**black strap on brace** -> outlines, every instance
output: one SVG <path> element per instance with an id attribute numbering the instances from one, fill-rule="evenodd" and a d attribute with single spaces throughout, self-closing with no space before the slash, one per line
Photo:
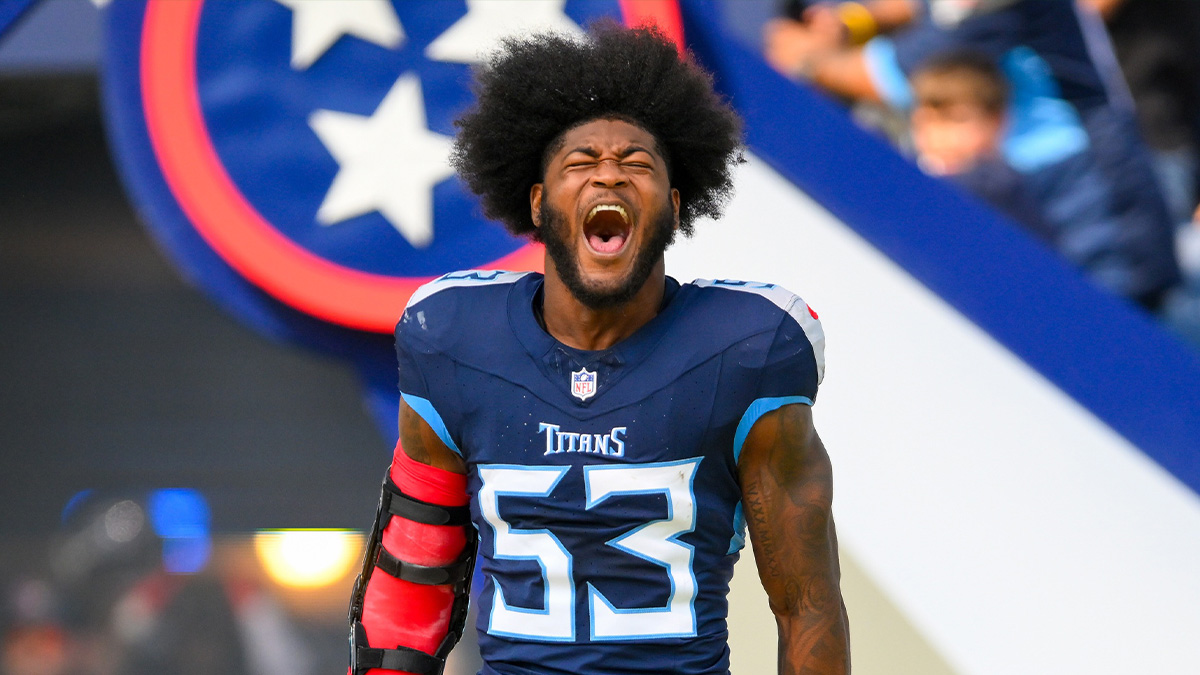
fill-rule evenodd
<path id="1" fill-rule="evenodd" d="M 381 500 L 381 509 L 391 515 L 395 515 L 420 523 L 432 525 L 470 525 L 470 511 L 468 506 L 449 507 L 428 503 L 408 496 L 402 493 L 389 477 L 385 478 Z M 381 520 L 377 519 L 377 529 L 381 533 L 391 517 Z"/>
<path id="2" fill-rule="evenodd" d="M 421 501 L 403 494 L 386 474 L 375 520 L 364 558 L 362 571 L 355 581 L 348 618 L 350 625 L 350 662 L 352 675 L 363 675 L 372 668 L 415 673 L 419 675 L 441 675 L 448 655 L 459 640 L 465 626 L 469 605 L 469 593 L 478 542 L 470 518 L 469 507 L 446 507 Z M 400 645 L 391 649 L 370 647 L 361 621 L 365 593 L 371 573 L 376 567 L 392 576 L 416 583 L 431 585 L 451 584 L 455 595 L 447 634 L 434 656 Z M 426 524 L 468 527 L 466 547 L 458 560 L 443 567 L 427 567 L 401 561 L 382 547 L 382 533 L 393 515 Z"/>
<path id="3" fill-rule="evenodd" d="M 351 637 L 351 667 L 353 675 L 360 675 L 373 668 L 414 673 L 418 675 L 441 675 L 445 662 L 444 657 L 439 658 L 411 648 L 400 646 L 394 649 L 384 649 L 361 646 L 367 644 L 365 630 L 360 622 L 356 621 L 353 625 Z"/>
<path id="4" fill-rule="evenodd" d="M 453 583 L 461 579 L 469 567 L 473 565 L 473 559 L 469 560 L 462 556 L 454 562 L 444 566 L 424 566 L 400 560 L 380 545 L 376 561 L 377 568 L 393 577 L 414 583 L 426 585 L 440 585 Z"/>

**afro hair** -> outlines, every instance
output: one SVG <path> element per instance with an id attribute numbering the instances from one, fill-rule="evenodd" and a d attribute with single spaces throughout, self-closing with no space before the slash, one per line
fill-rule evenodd
<path id="1" fill-rule="evenodd" d="M 653 28 L 627 29 L 609 21 L 591 26 L 587 41 L 551 34 L 509 39 L 476 74 L 477 104 L 461 118 L 451 162 L 472 191 L 480 196 L 486 217 L 501 221 L 513 234 L 539 238 L 530 216 L 529 189 L 543 180 L 546 161 L 566 131 L 596 119 L 621 119 L 638 125 L 653 135 L 668 167 L 672 187 L 680 191 L 680 230 L 690 237 L 694 220 L 703 216 L 718 217 L 732 192 L 732 168 L 742 160 L 741 122 L 736 113 L 713 90 L 711 78 L 704 70 L 680 57 L 674 44 Z"/>

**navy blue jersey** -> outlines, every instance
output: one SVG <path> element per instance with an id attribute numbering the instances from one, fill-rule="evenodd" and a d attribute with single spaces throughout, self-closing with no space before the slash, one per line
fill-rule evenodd
<path id="1" fill-rule="evenodd" d="M 561 344 L 542 329 L 536 317 L 543 280 L 539 273 L 473 272 L 450 273 L 419 289 L 396 328 L 401 395 L 466 462 L 472 514 L 480 535 L 479 642 L 487 674 L 728 673 L 726 591 L 744 536 L 736 465 L 741 444 L 757 417 L 786 403 L 813 403 L 823 371 L 823 334 L 816 316 L 799 297 L 775 285 L 732 281 L 698 281 L 682 286 L 669 277 L 663 310 L 637 332 L 606 351 L 583 351 Z"/>

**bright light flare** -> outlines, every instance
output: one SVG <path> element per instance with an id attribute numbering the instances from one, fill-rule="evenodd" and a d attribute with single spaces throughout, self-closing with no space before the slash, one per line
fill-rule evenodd
<path id="1" fill-rule="evenodd" d="M 259 559 L 270 577 L 279 584 L 291 587 L 306 588 L 317 588 L 334 583 L 345 577 L 359 561 L 364 539 L 363 534 L 350 530 L 270 530 L 257 532 L 254 537 L 254 546 Z"/>

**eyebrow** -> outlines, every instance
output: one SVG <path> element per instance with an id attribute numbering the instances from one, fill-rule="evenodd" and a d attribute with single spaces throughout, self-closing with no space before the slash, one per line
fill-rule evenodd
<path id="1" fill-rule="evenodd" d="M 624 158 L 638 152 L 643 152 L 655 156 L 653 151 L 645 147 L 638 145 L 632 145 L 617 153 L 618 158 Z M 573 149 L 566 154 L 569 155 L 578 152 L 594 158 L 600 156 L 601 152 L 591 146 L 580 146 Z"/>

